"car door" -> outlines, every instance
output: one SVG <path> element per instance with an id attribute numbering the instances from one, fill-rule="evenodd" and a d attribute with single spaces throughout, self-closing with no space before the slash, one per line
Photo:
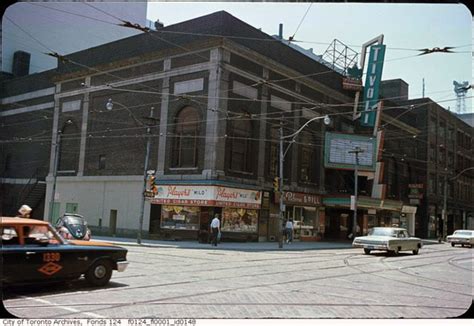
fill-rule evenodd
<path id="1" fill-rule="evenodd" d="M 33 227 L 26 226 L 23 232 L 24 236 L 23 254 L 22 260 L 25 267 L 22 277 L 24 281 L 32 281 L 43 280 L 48 281 L 58 279 L 71 278 L 79 275 L 75 272 L 74 257 L 74 253 L 68 250 L 68 246 L 57 240 L 53 235 L 48 226 L 44 225 L 39 227 Z"/>
<path id="2" fill-rule="evenodd" d="M 24 252 L 23 246 L 20 245 L 20 239 L 18 229 L 14 226 L 10 226 L 6 225 L 1 228 L 2 245 L 0 249 L 1 253 L 1 262 L 2 270 L 1 277 L 3 282 L 16 282 L 19 276 L 18 273 L 22 271 L 23 265 L 22 259 L 24 256 Z"/>

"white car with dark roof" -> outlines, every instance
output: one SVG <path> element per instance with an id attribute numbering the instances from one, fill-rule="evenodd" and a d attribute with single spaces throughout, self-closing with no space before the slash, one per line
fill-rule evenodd
<path id="1" fill-rule="evenodd" d="M 402 228 L 388 227 L 373 227 L 367 236 L 356 237 L 353 242 L 352 247 L 363 248 L 365 254 L 370 254 L 371 251 L 385 251 L 391 254 L 397 255 L 400 251 L 410 251 L 415 255 L 417 255 L 422 245 L 421 239 L 415 237 L 411 237 L 406 229 Z"/>
<path id="2" fill-rule="evenodd" d="M 474 242 L 474 231 L 472 230 L 456 230 L 452 235 L 448 236 L 447 235 L 447 240 L 453 247 L 457 244 L 463 246 L 461 247 L 467 246 L 471 246 L 469 247 L 473 248 Z"/>

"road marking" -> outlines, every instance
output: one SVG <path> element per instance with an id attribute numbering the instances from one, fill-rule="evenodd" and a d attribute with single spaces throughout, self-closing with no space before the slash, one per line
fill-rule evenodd
<path id="1" fill-rule="evenodd" d="M 81 311 L 74 308 L 69 307 L 54 303 L 43 299 L 35 298 L 24 296 L 22 296 L 22 298 L 46 304 L 60 308 L 64 310 L 76 313 L 80 313 L 94 318 L 101 318 L 103 319 L 107 317 L 98 314 L 87 312 L 81 312 Z"/>

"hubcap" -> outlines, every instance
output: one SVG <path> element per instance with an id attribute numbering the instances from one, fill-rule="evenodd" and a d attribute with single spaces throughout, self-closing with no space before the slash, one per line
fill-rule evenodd
<path id="1" fill-rule="evenodd" d="M 105 266 L 101 265 L 100 265 L 96 267 L 94 271 L 94 274 L 96 278 L 103 278 L 106 274 L 106 270 Z"/>

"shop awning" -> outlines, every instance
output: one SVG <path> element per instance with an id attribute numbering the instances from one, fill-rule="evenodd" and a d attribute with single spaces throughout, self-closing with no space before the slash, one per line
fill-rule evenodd
<path id="1" fill-rule="evenodd" d="M 358 208 L 363 209 L 375 209 L 384 210 L 401 211 L 403 206 L 403 202 L 394 200 L 383 199 L 379 199 L 363 196 L 359 196 L 357 203 Z M 329 197 L 323 198 L 323 205 L 331 207 L 339 207 L 350 208 L 350 196 L 345 197 Z"/>

